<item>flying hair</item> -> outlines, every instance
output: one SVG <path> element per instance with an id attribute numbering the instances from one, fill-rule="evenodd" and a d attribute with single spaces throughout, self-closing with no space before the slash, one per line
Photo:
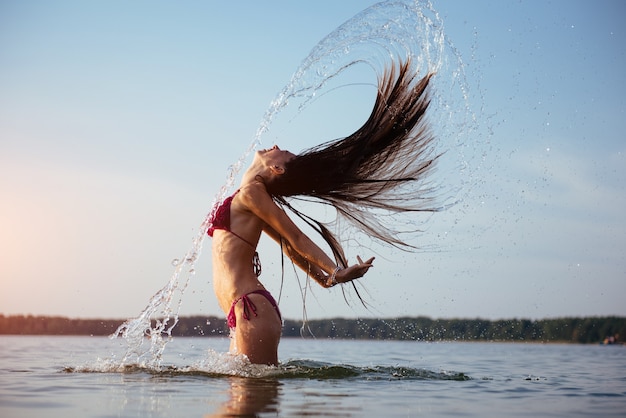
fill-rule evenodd
<path id="1" fill-rule="evenodd" d="M 433 72 L 419 79 L 413 70 L 409 59 L 391 64 L 379 78 L 377 96 L 372 112 L 362 127 L 349 136 L 320 144 L 302 152 L 286 164 L 284 174 L 275 177 L 265 185 L 277 203 L 291 210 L 319 233 L 331 248 L 338 264 L 347 268 L 347 260 L 339 241 L 326 225 L 295 209 L 285 198 L 303 198 L 310 197 L 332 206 L 337 210 L 338 215 L 372 238 L 402 249 L 411 250 L 415 247 L 404 241 L 399 231 L 395 230 L 381 220 L 380 213 L 432 212 L 437 211 L 431 188 L 427 179 L 440 155 L 434 152 L 434 140 L 425 117 L 429 102 L 428 86 Z"/>

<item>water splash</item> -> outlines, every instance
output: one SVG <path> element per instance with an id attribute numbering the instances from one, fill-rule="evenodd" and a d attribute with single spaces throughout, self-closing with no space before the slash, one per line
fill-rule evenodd
<path id="1" fill-rule="evenodd" d="M 277 366 L 269 366 L 250 363 L 246 357 L 209 350 L 205 359 L 188 366 L 167 365 L 156 368 L 147 366 L 131 365 L 120 366 L 111 361 L 100 359 L 95 363 L 74 367 L 67 366 L 62 370 L 67 373 L 121 373 L 125 374 L 142 373 L 159 376 L 200 376 L 208 378 L 237 377 L 260 379 L 283 379 L 352 380 L 382 381 L 401 380 L 420 380 L 461 381 L 472 380 L 466 373 L 443 370 L 439 371 L 403 366 L 388 366 L 382 365 L 360 366 L 345 364 L 335 364 L 311 360 L 290 360 Z"/>
<path id="2" fill-rule="evenodd" d="M 303 61 L 290 80 L 269 107 L 255 137 L 256 142 L 273 127 L 293 124 L 291 132 L 279 132 L 274 141 L 291 150 L 306 148 L 334 138 L 322 137 L 313 133 L 321 121 L 314 118 L 313 126 L 303 129 L 301 117 L 304 110 L 340 88 L 356 85 L 370 85 L 375 94 L 378 80 L 392 63 L 409 60 L 412 72 L 416 74 L 418 79 L 430 73 L 435 74 L 430 83 L 431 100 L 427 116 L 429 129 L 437 140 L 432 149 L 433 155 L 442 154 L 437 163 L 438 178 L 423 179 L 423 189 L 431 190 L 435 208 L 439 213 L 456 207 L 465 200 L 476 181 L 476 173 L 483 157 L 473 135 L 478 130 L 477 119 L 470 104 L 470 91 L 465 72 L 465 65 L 457 49 L 446 36 L 442 19 L 429 1 L 411 0 L 392 0 L 376 4 L 353 17 L 320 41 Z M 409 243 L 413 237 L 408 236 L 421 234 L 431 215 L 427 212 L 417 216 L 413 213 L 397 214 L 376 213 L 380 219 L 390 217 Z M 349 228 L 339 234 L 345 241 L 374 252 L 376 245 L 385 245 L 372 240 L 360 232 Z M 289 202 L 307 214 L 316 209 L 297 207 L 308 203 Z M 420 235 L 420 248 L 436 247 L 437 243 L 429 244 Z M 327 220 L 331 224 L 335 219 L 332 212 Z M 341 117 L 329 115 L 336 119 Z"/>
<path id="3" fill-rule="evenodd" d="M 330 82 L 350 68 L 363 63 L 372 70 L 374 76 L 369 79 L 370 84 L 376 87 L 377 77 L 381 76 L 390 63 L 410 59 L 413 72 L 418 74 L 438 73 L 448 67 L 448 52 L 454 49 L 449 41 L 445 38 L 443 22 L 430 2 L 418 1 L 389 1 L 376 4 L 353 17 L 324 38 L 314 47 L 295 72 L 290 81 L 271 103 L 256 134 L 254 144 L 259 143 L 262 135 L 267 132 L 273 119 L 283 108 L 290 106 L 301 112 L 314 100 L 325 93 Z M 451 85 L 464 86 L 464 82 L 458 82 L 463 76 L 457 52 L 453 50 L 454 68 L 452 73 L 440 78 L 439 86 L 443 81 L 451 84 L 444 89 L 435 89 L 446 92 L 439 95 L 439 99 L 446 104 L 446 115 L 454 111 L 449 104 Z M 465 87 L 461 87 L 461 94 L 466 97 Z"/>
<path id="4" fill-rule="evenodd" d="M 452 44 L 445 38 L 443 22 L 429 1 L 392 1 L 376 4 L 353 17 L 320 41 L 312 50 L 292 76 L 291 80 L 270 104 L 251 143 L 238 160 L 229 167 L 226 181 L 213 200 L 211 210 L 203 220 L 188 252 L 181 258 L 173 261 L 174 271 L 169 281 L 150 300 L 147 306 L 138 316 L 123 323 L 111 337 L 122 337 L 127 344 L 126 353 L 117 365 L 122 369 L 130 365 L 159 369 L 165 347 L 172 338 L 172 330 L 177 323 L 182 298 L 195 269 L 213 213 L 233 188 L 235 180 L 248 157 L 261 143 L 261 139 L 269 130 L 274 118 L 288 106 L 299 114 L 317 98 L 332 90 L 331 82 L 348 69 L 362 63 L 372 71 L 371 85 L 376 85 L 377 78 L 391 62 L 410 59 L 416 74 L 438 73 L 431 81 L 435 95 L 431 101 L 433 133 L 441 138 L 447 138 L 445 147 L 468 152 L 463 140 L 471 129 L 472 116 L 467 104 L 468 98 L 462 63 Z M 457 171 L 460 181 L 472 181 L 462 167 Z M 454 184 L 448 177 L 445 183 Z M 456 160 L 466 161 L 465 157 Z"/>

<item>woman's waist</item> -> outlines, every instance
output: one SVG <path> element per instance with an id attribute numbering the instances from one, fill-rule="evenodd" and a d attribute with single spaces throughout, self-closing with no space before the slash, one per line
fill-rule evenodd
<path id="1" fill-rule="evenodd" d="M 214 291 L 220 305 L 225 312 L 228 312 L 233 301 L 244 295 L 257 290 L 265 290 L 265 288 L 254 274 L 242 274 L 241 276 L 219 275 L 220 276 L 214 275 L 213 283 Z"/>

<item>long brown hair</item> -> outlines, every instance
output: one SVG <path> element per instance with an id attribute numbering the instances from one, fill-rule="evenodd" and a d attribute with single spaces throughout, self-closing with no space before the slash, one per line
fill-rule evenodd
<path id="1" fill-rule="evenodd" d="M 361 128 L 348 137 L 327 142 L 306 150 L 287 163 L 285 173 L 266 185 L 268 191 L 279 204 L 288 207 L 320 233 L 331 247 L 338 264 L 347 267 L 347 261 L 341 246 L 336 238 L 324 224 L 298 211 L 286 201 L 285 197 L 307 196 L 315 198 L 336 208 L 340 216 L 346 219 L 363 232 L 376 239 L 399 248 L 410 249 L 415 247 L 403 241 L 397 231 L 382 223 L 376 213 L 386 212 L 390 213 L 436 211 L 431 196 L 432 191 L 425 178 L 432 169 L 439 156 L 433 150 L 433 139 L 425 119 L 425 114 L 429 104 L 428 89 L 431 73 L 416 81 L 417 74 L 411 71 L 411 64 L 408 60 L 392 64 L 379 79 L 377 96 L 374 107 L 368 119 Z M 406 186 L 417 183 L 418 189 L 409 193 Z"/>

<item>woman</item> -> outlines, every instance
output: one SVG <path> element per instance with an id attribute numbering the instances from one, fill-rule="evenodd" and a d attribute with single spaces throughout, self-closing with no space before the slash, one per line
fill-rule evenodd
<path id="1" fill-rule="evenodd" d="M 311 196 L 335 207 L 339 215 L 345 217 L 371 236 L 394 246 L 410 247 L 391 229 L 382 224 L 370 209 L 400 212 L 435 210 L 424 206 L 431 200 L 422 195 L 406 195 L 406 184 L 421 183 L 437 157 L 431 157 L 430 144 L 432 140 L 422 122 L 428 103 L 426 92 L 430 75 L 416 82 L 408 61 L 391 68 L 379 81 L 379 92 L 372 114 L 363 127 L 349 137 L 318 146 L 299 155 L 295 155 L 276 146 L 256 153 L 250 166 L 245 172 L 238 190 L 213 210 L 208 234 L 213 237 L 213 270 L 214 288 L 219 304 L 226 314 L 231 332 L 231 351 L 246 355 L 252 363 L 274 365 L 278 362 L 277 351 L 282 325 L 281 315 L 275 300 L 259 281 L 260 265 L 256 249 L 262 231 L 277 241 L 292 261 L 323 287 L 330 287 L 360 278 L 372 267 L 373 257 L 349 266 L 342 247 L 326 226 L 296 210 L 286 201 L 284 197 Z M 288 208 L 316 229 L 330 246 L 333 259 L 301 231 L 283 209 Z"/>

